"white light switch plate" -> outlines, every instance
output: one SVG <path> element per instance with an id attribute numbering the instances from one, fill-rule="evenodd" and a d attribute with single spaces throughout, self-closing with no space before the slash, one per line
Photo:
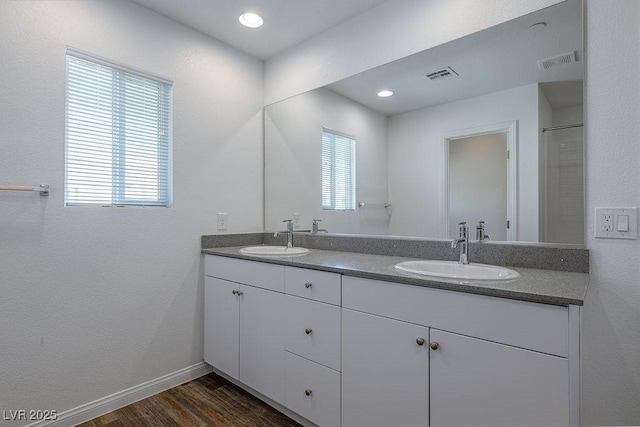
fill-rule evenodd
<path id="1" fill-rule="evenodd" d="M 595 208 L 595 215 L 594 234 L 596 238 L 623 239 L 638 239 L 638 208 L 635 207 L 631 208 Z M 619 221 L 620 217 L 628 217 L 628 227 L 629 231 L 626 232 L 618 231 Z"/>

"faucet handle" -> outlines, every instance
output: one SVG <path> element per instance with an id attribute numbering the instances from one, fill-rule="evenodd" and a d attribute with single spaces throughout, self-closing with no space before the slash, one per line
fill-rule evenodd
<path id="1" fill-rule="evenodd" d="M 485 233 L 485 221 L 479 221 L 479 223 L 476 229 L 476 240 L 480 241 L 481 242 L 490 238 L 488 234 Z"/>
<path id="2" fill-rule="evenodd" d="M 287 219 L 282 221 L 283 223 L 287 223 L 287 232 L 293 232 L 293 220 L 291 219 Z"/>
<path id="3" fill-rule="evenodd" d="M 313 223 L 317 225 L 318 225 L 318 223 L 322 221 L 321 219 L 313 219 Z"/>
<path id="4" fill-rule="evenodd" d="M 459 237 L 461 238 L 465 238 L 466 240 L 468 233 L 468 229 L 466 221 L 464 221 L 459 223 Z"/>

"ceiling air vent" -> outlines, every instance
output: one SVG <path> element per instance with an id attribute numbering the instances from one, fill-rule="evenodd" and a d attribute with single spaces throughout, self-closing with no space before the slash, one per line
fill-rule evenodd
<path id="1" fill-rule="evenodd" d="M 572 63 L 577 62 L 575 52 L 567 53 L 544 59 L 537 61 L 540 70 L 547 70 L 553 67 Z"/>
<path id="2" fill-rule="evenodd" d="M 426 73 L 426 77 L 433 81 L 442 80 L 449 78 L 458 76 L 458 75 L 453 69 L 449 67 L 446 67 L 427 74 Z"/>

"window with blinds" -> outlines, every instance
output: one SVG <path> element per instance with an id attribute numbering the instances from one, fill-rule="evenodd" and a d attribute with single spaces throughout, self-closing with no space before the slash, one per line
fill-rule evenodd
<path id="1" fill-rule="evenodd" d="M 146 75 L 86 54 L 68 50 L 67 57 L 65 183 L 65 205 L 92 205 L 105 206 L 124 205 L 147 206 L 169 206 L 171 201 L 170 186 L 170 151 L 172 83 L 153 76 Z"/>
<path id="2" fill-rule="evenodd" d="M 355 186 L 355 138 L 326 129 L 323 129 L 322 142 L 322 206 L 324 210 L 355 210 L 356 201 Z"/>

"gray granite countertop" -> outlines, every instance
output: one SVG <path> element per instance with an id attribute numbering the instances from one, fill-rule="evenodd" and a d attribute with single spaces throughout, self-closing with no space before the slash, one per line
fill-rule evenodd
<path id="1" fill-rule="evenodd" d="M 413 274 L 405 273 L 393 267 L 399 262 L 418 259 L 414 258 L 312 249 L 306 255 L 281 257 L 248 255 L 240 253 L 241 246 L 202 249 L 202 253 L 305 268 L 339 273 L 350 276 L 382 280 L 441 289 L 558 305 L 583 305 L 589 280 L 589 274 L 581 273 L 525 268 L 509 267 L 521 274 L 518 279 L 506 281 L 436 281 Z"/>

